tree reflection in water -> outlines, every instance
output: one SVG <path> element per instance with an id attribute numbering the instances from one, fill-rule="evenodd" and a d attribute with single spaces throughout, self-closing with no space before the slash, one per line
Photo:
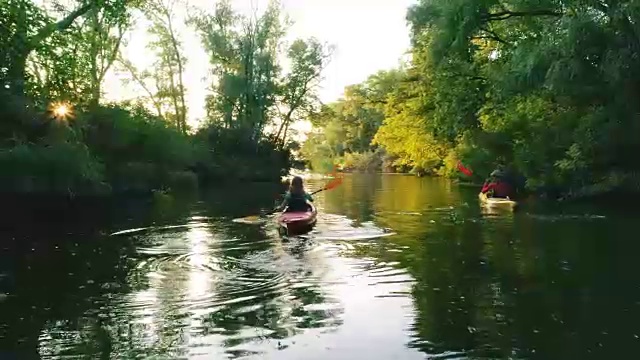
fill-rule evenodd
<path id="1" fill-rule="evenodd" d="M 217 191 L 197 201 L 187 199 L 149 208 L 131 203 L 106 211 L 65 212 L 67 219 L 49 219 L 44 232 L 21 217 L 19 230 L 4 226 L 0 284 L 4 293 L 0 323 L 0 351 L 24 358 L 75 356 L 93 358 L 229 358 L 249 356 L 290 359 L 361 358 L 370 359 L 444 357 L 497 358 L 607 358 L 631 353 L 640 344 L 634 319 L 640 316 L 640 296 L 632 265 L 640 246 L 629 238 L 635 230 L 631 217 L 576 209 L 570 214 L 542 207 L 497 214 L 481 211 L 474 189 L 459 189 L 446 181 L 393 175 L 346 175 L 343 186 L 317 197 L 320 219 L 312 234 L 282 242 L 272 224 L 257 226 L 232 223 L 230 219 L 270 207 L 281 188 L 260 188 L 250 191 Z M 129 229 L 114 236 L 107 234 Z"/>

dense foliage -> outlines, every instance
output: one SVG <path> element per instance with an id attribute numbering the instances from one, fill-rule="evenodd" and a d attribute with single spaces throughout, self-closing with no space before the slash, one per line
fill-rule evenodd
<path id="1" fill-rule="evenodd" d="M 510 165 L 526 176 L 531 189 L 561 189 L 565 194 L 578 195 L 607 192 L 612 190 L 639 191 L 639 164 L 634 155 L 640 148 L 639 129 L 640 103 L 636 101 L 640 88 L 640 2 L 633 0 L 421 0 L 407 12 L 412 31 L 412 60 L 389 80 L 396 83 L 381 90 L 375 86 L 379 73 L 354 89 L 367 89 L 371 97 L 347 91 L 344 99 L 328 106 L 334 112 L 315 125 L 320 129 L 303 147 L 313 166 L 323 163 L 325 156 L 339 157 L 348 152 L 362 154 L 373 151 L 392 157 L 396 170 L 408 170 L 458 177 L 465 177 L 455 168 L 459 161 L 474 170 L 479 181 L 497 164 Z M 361 132 L 350 131 L 355 125 Z"/>
<path id="2" fill-rule="evenodd" d="M 291 139 L 290 125 L 316 108 L 316 87 L 328 56 L 327 49 L 315 39 L 297 40 L 287 45 L 283 39 L 289 25 L 275 0 L 262 15 L 247 17 L 235 12 L 229 1 L 218 2 L 209 9 L 191 8 L 178 0 L 77 0 L 44 2 L 32 0 L 5 0 L 0 3 L 0 168 L 0 188 L 5 192 L 70 194 L 147 193 L 154 190 L 193 188 L 198 184 L 232 180 L 275 180 L 288 171 L 293 162 L 292 151 L 297 146 Z M 189 60 L 180 32 L 189 29 L 199 34 L 210 61 L 210 69 L 202 69 L 202 76 L 212 75 L 206 104 L 207 116 L 200 128 L 194 130 L 188 125 L 189 112 L 184 72 Z M 147 21 L 148 56 L 154 58 L 152 67 L 140 70 L 125 54 L 127 34 L 138 21 Z M 114 104 L 104 100 L 105 77 L 115 70 L 128 74 L 127 83 L 137 87 L 138 98 Z M 286 70 L 281 63 L 284 59 L 289 65 Z"/>

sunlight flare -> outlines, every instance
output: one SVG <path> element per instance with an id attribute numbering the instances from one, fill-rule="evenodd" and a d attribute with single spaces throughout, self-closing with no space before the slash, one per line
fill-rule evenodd
<path id="1" fill-rule="evenodd" d="M 73 109 L 72 105 L 66 102 L 57 102 L 51 104 L 49 110 L 52 114 L 54 118 L 61 120 L 66 120 L 73 116 Z"/>

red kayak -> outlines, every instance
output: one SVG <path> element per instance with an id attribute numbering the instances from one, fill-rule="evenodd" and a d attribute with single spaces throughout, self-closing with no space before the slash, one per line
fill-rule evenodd
<path id="1" fill-rule="evenodd" d="M 285 211 L 276 219 L 281 232 L 284 232 L 289 235 L 296 235 L 303 234 L 310 231 L 316 223 L 317 217 L 317 211 L 313 204 L 309 203 L 309 210 L 302 212 L 291 212 Z"/>

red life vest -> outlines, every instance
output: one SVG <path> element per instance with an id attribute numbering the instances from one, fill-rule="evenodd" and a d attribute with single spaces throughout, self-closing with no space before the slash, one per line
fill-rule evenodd
<path id="1" fill-rule="evenodd" d="M 499 181 L 497 182 L 493 182 L 485 185 L 482 189 L 482 193 L 485 193 L 493 189 L 493 197 L 505 198 L 513 196 L 513 189 L 507 182 Z"/>

